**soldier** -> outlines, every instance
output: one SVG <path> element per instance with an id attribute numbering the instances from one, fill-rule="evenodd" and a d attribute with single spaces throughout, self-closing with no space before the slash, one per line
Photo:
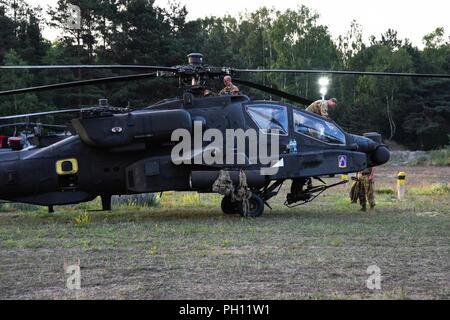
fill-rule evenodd
<path id="1" fill-rule="evenodd" d="M 353 181 L 349 194 L 351 202 L 356 204 L 358 200 L 360 191 L 361 184 L 359 180 L 355 177 L 351 177 L 351 178 Z"/>
<path id="2" fill-rule="evenodd" d="M 332 98 L 328 100 L 318 100 L 314 102 L 309 106 L 306 109 L 306 111 L 312 112 L 327 118 L 329 118 L 328 111 L 329 108 L 334 108 L 337 104 L 337 100 L 336 98 Z"/>
<path id="3" fill-rule="evenodd" d="M 354 192 L 357 192 L 362 211 L 366 211 L 366 204 L 368 200 L 371 209 L 375 208 L 376 202 L 375 204 L 374 187 L 374 172 L 375 172 L 374 168 L 368 168 L 356 174 L 357 181 L 354 186 Z M 356 202 L 354 195 L 352 198 L 352 202 Z"/>
<path id="4" fill-rule="evenodd" d="M 224 78 L 224 82 L 225 86 L 219 93 L 219 95 L 237 95 L 239 92 L 239 90 L 237 86 L 233 85 L 232 80 L 230 76 L 225 76 Z"/>

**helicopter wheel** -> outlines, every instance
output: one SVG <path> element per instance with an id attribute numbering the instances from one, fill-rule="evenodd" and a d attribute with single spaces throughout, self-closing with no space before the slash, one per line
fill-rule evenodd
<path id="1" fill-rule="evenodd" d="M 240 203 L 236 201 L 232 201 L 230 196 L 224 196 L 221 203 L 221 208 L 224 214 L 237 214 L 239 213 L 239 209 L 238 208 L 240 204 Z"/>
<path id="2" fill-rule="evenodd" d="M 264 211 L 264 201 L 258 195 L 254 194 L 252 194 L 248 201 L 249 206 L 247 211 L 245 215 L 243 206 L 243 202 L 239 202 L 239 212 L 241 216 L 248 217 L 258 217 L 262 215 Z"/>

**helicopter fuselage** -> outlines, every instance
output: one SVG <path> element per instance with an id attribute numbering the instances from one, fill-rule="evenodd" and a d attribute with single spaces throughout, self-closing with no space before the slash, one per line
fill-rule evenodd
<path id="1" fill-rule="evenodd" d="M 211 192 L 220 171 L 236 172 L 241 171 L 247 174 L 249 188 L 259 193 L 274 182 L 349 173 L 385 163 L 389 158 L 389 150 L 382 144 L 380 135 L 370 133 L 367 137 L 348 134 L 332 121 L 306 111 L 295 106 L 273 101 L 254 101 L 243 95 L 238 96 L 198 97 L 192 96 L 167 100 L 144 109 L 123 113 L 105 112 L 78 118 L 71 121 L 77 134 L 46 147 L 0 153 L 0 199 L 49 206 L 89 201 L 100 195 L 105 196 L 165 191 L 169 190 Z M 195 125 L 201 125 L 201 133 L 214 128 L 216 133 L 223 133 L 223 143 L 227 144 L 227 130 L 254 130 L 260 134 L 255 137 L 246 135 L 243 150 L 221 148 L 223 162 L 209 163 L 191 161 L 197 153 L 212 152 L 208 147 L 212 143 L 201 137 L 201 148 L 193 148 L 180 164 L 174 162 L 172 151 L 180 141 L 174 141 L 172 133 L 179 128 L 194 135 Z M 250 153 L 252 145 L 261 143 L 262 137 L 270 145 L 275 137 L 278 144 L 277 160 L 265 165 L 253 160 Z M 235 152 L 233 160 L 243 155 L 245 161 L 238 163 L 227 163 L 227 152 Z M 267 174 L 260 169 L 276 169 Z"/>

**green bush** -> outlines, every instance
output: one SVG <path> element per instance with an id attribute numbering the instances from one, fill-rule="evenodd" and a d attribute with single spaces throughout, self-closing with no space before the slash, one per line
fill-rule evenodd
<path id="1" fill-rule="evenodd" d="M 375 189 L 375 193 L 380 194 L 386 194 L 390 195 L 395 194 L 395 191 L 393 189 L 389 188 L 377 188 L 379 189 Z"/>
<path id="2" fill-rule="evenodd" d="M 115 205 L 123 206 L 128 207 L 150 207 L 158 205 L 158 201 L 157 197 L 155 193 L 146 193 L 142 194 L 128 195 L 118 196 L 114 196 L 112 199 L 112 204 Z"/>
<path id="3" fill-rule="evenodd" d="M 27 212 L 34 211 L 38 210 L 40 207 L 35 205 L 20 203 L 4 202 L 6 203 L 0 203 L 0 211 L 5 212 L 23 211 Z"/>
<path id="4" fill-rule="evenodd" d="M 412 188 L 407 192 L 414 195 L 440 195 L 448 193 L 450 193 L 450 185 L 447 183 L 438 183 L 436 184 L 432 184 L 432 185 L 428 187 Z"/>
<path id="5" fill-rule="evenodd" d="M 450 166 L 450 146 L 440 150 L 431 151 L 431 160 L 430 160 L 432 165 L 441 166 Z"/>

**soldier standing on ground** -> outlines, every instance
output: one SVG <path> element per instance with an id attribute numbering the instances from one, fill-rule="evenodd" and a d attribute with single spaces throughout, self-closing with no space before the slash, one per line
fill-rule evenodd
<path id="1" fill-rule="evenodd" d="M 368 200 L 371 209 L 375 208 L 376 202 L 375 204 L 374 185 L 374 172 L 375 172 L 374 168 L 368 168 L 364 170 L 357 173 L 356 180 L 352 187 L 350 194 L 351 199 L 352 203 L 356 203 L 356 199 L 358 198 L 361 206 L 361 211 L 366 211 L 366 204 Z"/>
<path id="2" fill-rule="evenodd" d="M 219 93 L 219 95 L 236 95 L 239 93 L 239 89 L 237 86 L 233 85 L 232 81 L 231 76 L 225 76 L 224 78 L 224 82 L 225 86 Z"/>
<path id="3" fill-rule="evenodd" d="M 318 100 L 314 102 L 309 106 L 306 109 L 306 111 L 314 113 L 320 115 L 324 117 L 329 118 L 329 116 L 328 112 L 329 108 L 334 108 L 337 104 L 337 100 L 336 98 L 332 98 L 328 100 Z"/>

